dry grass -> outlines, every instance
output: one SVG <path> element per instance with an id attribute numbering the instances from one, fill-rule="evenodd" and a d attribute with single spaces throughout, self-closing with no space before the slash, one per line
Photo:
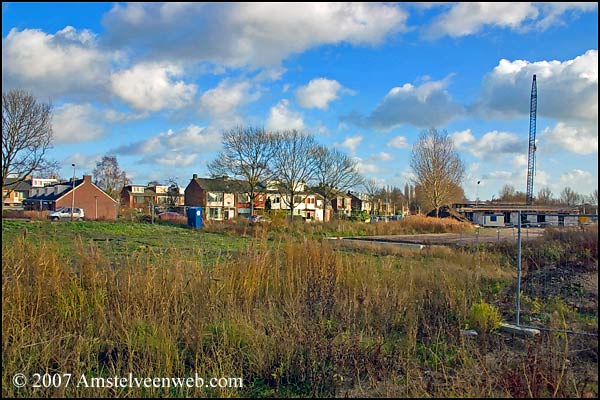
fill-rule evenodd
<path id="1" fill-rule="evenodd" d="M 62 257 L 52 242 L 29 243 L 19 238 L 4 248 L 2 275 L 2 396 L 145 396 L 338 396 L 379 395 L 402 396 L 514 396 L 524 394 L 568 396 L 580 395 L 586 384 L 561 363 L 565 341 L 560 338 L 528 344 L 527 350 L 515 356 L 500 337 L 487 333 L 476 341 L 464 338 L 459 331 L 467 325 L 471 306 L 481 301 L 489 283 L 508 279 L 513 274 L 496 258 L 447 249 L 384 255 L 335 251 L 328 242 L 287 236 L 273 243 L 263 233 L 238 257 L 207 266 L 199 259 L 182 257 L 175 249 L 162 254 L 139 254 L 115 264 L 92 244 L 76 243 L 75 257 Z M 72 387 L 56 389 L 15 389 L 10 380 L 16 372 L 26 373 L 63 372 L 93 376 L 168 376 L 243 377 L 245 389 L 153 389 L 101 390 Z M 546 380 L 554 386 L 533 386 L 531 379 Z M 540 362 L 530 370 L 530 351 Z"/>

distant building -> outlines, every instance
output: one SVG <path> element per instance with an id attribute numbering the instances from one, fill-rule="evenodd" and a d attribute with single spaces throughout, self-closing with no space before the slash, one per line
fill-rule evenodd
<path id="1" fill-rule="evenodd" d="M 7 178 L 6 183 L 3 188 L 3 201 L 5 206 L 22 206 L 24 200 L 30 197 L 30 193 L 33 188 L 38 188 L 47 186 L 58 182 L 57 178 L 37 178 L 27 177 L 26 179 L 20 182 L 16 183 L 17 178 Z"/>
<path id="2" fill-rule="evenodd" d="M 195 173 L 184 191 L 184 206 L 202 206 L 204 209 L 204 215 L 206 219 L 213 220 L 226 220 L 235 218 L 239 216 L 250 217 L 250 201 L 249 197 L 245 192 L 245 186 L 243 181 L 227 178 L 229 177 L 213 178 L 199 178 Z M 254 200 L 254 206 L 255 210 L 260 210 L 265 208 L 266 200 L 266 193 L 256 193 Z"/>
<path id="3" fill-rule="evenodd" d="M 473 223 L 481 226 L 494 227 L 498 227 L 518 224 L 518 215 L 519 211 L 522 213 L 521 222 L 528 225 L 551 226 L 568 226 L 577 225 L 582 221 L 580 217 L 580 210 L 576 207 L 552 206 L 546 206 L 534 205 L 530 206 L 515 204 L 489 203 L 464 203 L 453 205 L 453 209 Z"/>
<path id="4" fill-rule="evenodd" d="M 63 207 L 71 207 L 73 203 L 75 207 L 84 209 L 85 219 L 92 220 L 97 219 L 116 220 L 118 213 L 118 202 L 91 181 L 91 175 L 84 175 L 82 179 L 59 182 L 43 187 L 31 188 L 30 197 L 23 202 L 26 210 L 48 210 L 53 211 Z"/>

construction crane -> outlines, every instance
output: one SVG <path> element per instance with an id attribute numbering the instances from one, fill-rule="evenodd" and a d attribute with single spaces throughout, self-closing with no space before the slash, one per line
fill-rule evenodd
<path id="1" fill-rule="evenodd" d="M 533 183 L 535 171 L 536 134 L 536 125 L 537 103 L 537 93 L 536 76 L 534 73 L 532 84 L 530 106 L 530 120 L 529 137 L 528 160 L 527 182 L 526 205 L 531 205 L 533 200 Z"/>

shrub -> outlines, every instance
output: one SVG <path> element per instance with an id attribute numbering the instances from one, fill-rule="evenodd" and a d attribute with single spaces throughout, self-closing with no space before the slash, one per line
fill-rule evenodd
<path id="1" fill-rule="evenodd" d="M 498 328 L 501 321 L 501 317 L 498 309 L 494 306 L 489 304 L 482 300 L 478 303 L 472 305 L 469 314 L 469 326 L 475 329 L 481 333 L 488 333 L 497 328 Z"/>

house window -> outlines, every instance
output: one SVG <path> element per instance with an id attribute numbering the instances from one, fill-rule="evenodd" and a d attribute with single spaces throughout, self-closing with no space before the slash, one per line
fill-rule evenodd
<path id="1" fill-rule="evenodd" d="M 315 204 L 315 199 L 310 197 L 306 199 L 306 203 L 309 204 Z"/>
<path id="2" fill-rule="evenodd" d="M 491 216 L 490 217 L 490 222 L 496 222 L 497 220 L 497 216 L 493 215 Z"/>
<path id="3" fill-rule="evenodd" d="M 274 204 L 279 204 L 280 202 L 280 197 L 275 197 L 273 201 Z"/>
<path id="4" fill-rule="evenodd" d="M 221 192 L 208 192 L 207 195 L 207 202 L 222 202 L 223 200 L 223 193 Z"/>
<path id="5" fill-rule="evenodd" d="M 209 218 L 212 219 L 222 219 L 222 208 L 212 207 L 210 208 L 209 209 Z"/>
<path id="6" fill-rule="evenodd" d="M 134 203 L 139 203 L 137 204 L 144 203 L 145 201 L 144 197 L 139 196 L 135 196 L 134 199 Z"/>
<path id="7" fill-rule="evenodd" d="M 132 193 L 144 193 L 144 187 L 134 187 L 136 186 L 132 187 Z"/>

